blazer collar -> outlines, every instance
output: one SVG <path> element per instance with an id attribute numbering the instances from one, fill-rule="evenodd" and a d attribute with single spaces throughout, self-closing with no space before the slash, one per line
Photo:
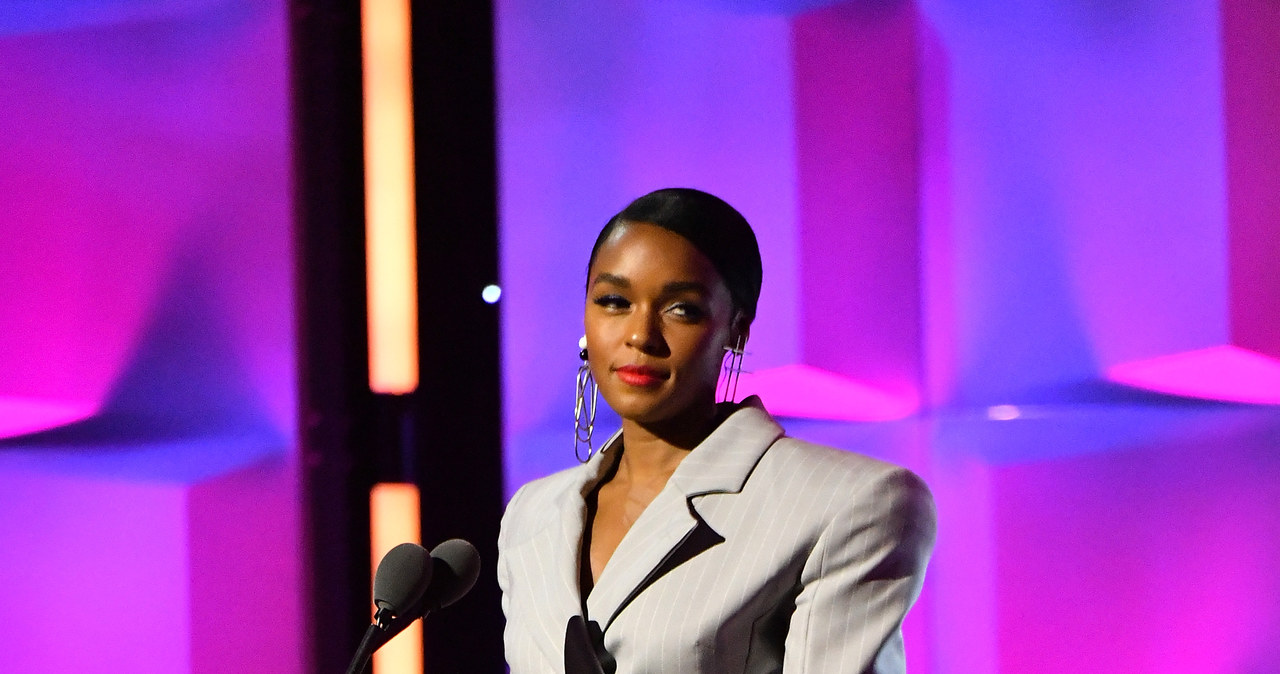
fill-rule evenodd
<path id="1" fill-rule="evenodd" d="M 620 444 L 621 434 L 621 429 L 613 434 L 601 449 L 595 453 L 587 463 L 579 467 L 570 486 L 559 498 L 560 544 L 556 550 L 569 557 L 558 560 L 557 566 L 563 573 L 568 572 L 565 579 L 572 586 L 574 595 L 578 596 L 580 548 L 585 527 L 586 498 L 617 461 L 620 455 L 619 451 L 611 451 Z"/>
<path id="2" fill-rule="evenodd" d="M 531 570 L 531 576 L 548 585 L 544 601 L 537 607 L 544 617 L 541 625 L 548 637 L 537 640 L 540 649 L 551 662 L 561 662 L 564 657 L 561 642 L 555 636 L 563 633 L 568 617 L 582 614 L 583 604 L 579 585 L 580 549 L 585 523 L 585 498 L 616 461 L 620 453 L 601 449 L 585 464 L 572 468 L 564 474 L 565 481 L 557 485 L 558 494 L 545 512 L 533 513 L 533 521 L 541 521 L 523 539 L 513 544 L 507 553 L 511 563 Z M 605 445 L 606 449 L 615 445 L 620 433 L 614 435 Z M 517 536 L 525 532 L 513 531 L 512 535 Z"/>
<path id="3" fill-rule="evenodd" d="M 710 493 L 737 493 L 741 491 L 748 477 L 767 449 L 784 434 L 782 427 L 768 414 L 757 396 L 749 396 L 701 443 L 679 465 L 669 480 L 689 498 Z"/>
<path id="4" fill-rule="evenodd" d="M 769 414 L 758 396 L 752 395 L 740 402 L 721 424 L 680 463 L 670 480 L 687 498 L 712 493 L 737 493 L 741 491 L 748 477 L 767 449 L 786 432 Z M 572 489 L 565 494 L 562 507 L 568 509 L 582 509 L 585 505 L 585 499 L 618 460 L 622 438 L 621 430 L 614 433 L 598 452 L 583 466 Z"/>

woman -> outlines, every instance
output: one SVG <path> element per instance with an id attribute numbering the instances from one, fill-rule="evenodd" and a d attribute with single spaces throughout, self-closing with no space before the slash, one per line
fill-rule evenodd
<path id="1" fill-rule="evenodd" d="M 596 241 L 588 267 L 584 357 L 604 399 L 622 418 L 622 429 L 583 465 L 527 484 L 512 498 L 503 520 L 498 571 L 506 617 L 506 654 L 512 672 L 897 672 L 905 670 L 900 625 L 919 592 L 934 537 L 934 511 L 927 487 L 909 471 L 870 458 L 789 438 L 754 396 L 740 403 L 715 403 L 722 361 L 740 354 L 754 317 L 762 275 L 756 237 L 740 213 L 714 196 L 691 189 L 665 189 L 641 197 L 609 221 Z"/>

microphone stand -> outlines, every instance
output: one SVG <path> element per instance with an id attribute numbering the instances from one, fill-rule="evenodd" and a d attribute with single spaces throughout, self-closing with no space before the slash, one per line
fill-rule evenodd
<path id="1" fill-rule="evenodd" d="M 382 630 L 371 637 L 367 635 L 365 636 L 373 641 L 371 652 L 380 648 L 402 632 L 411 624 L 418 619 L 425 619 L 426 615 L 430 613 L 432 608 L 427 602 L 426 595 L 415 602 L 404 612 L 390 619 Z"/>
<path id="2" fill-rule="evenodd" d="M 348 668 L 345 674 L 361 674 L 365 669 L 374 652 L 388 641 L 395 635 L 385 636 L 392 619 L 389 610 L 385 608 L 379 608 L 375 616 L 374 622 L 367 628 Z"/>
<path id="3" fill-rule="evenodd" d="M 346 671 L 346 674 L 361 674 L 365 669 L 374 651 L 377 647 L 374 643 L 377 635 L 382 631 L 377 624 L 371 624 L 366 630 L 354 656 Z"/>

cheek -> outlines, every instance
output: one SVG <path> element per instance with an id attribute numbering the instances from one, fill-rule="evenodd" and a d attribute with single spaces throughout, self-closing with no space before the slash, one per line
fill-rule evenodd
<path id="1" fill-rule="evenodd" d="M 610 345 L 614 342 L 613 337 L 610 333 L 610 325 L 609 321 L 593 320 L 589 316 L 584 322 L 584 332 L 588 345 L 588 362 L 593 374 L 599 379 L 606 373 L 610 360 Z"/>
<path id="2" fill-rule="evenodd" d="M 688 363 L 706 377 L 712 377 L 718 375 L 720 365 L 724 352 L 724 338 L 717 330 L 700 334 L 691 338 L 687 344 Z"/>
<path id="3" fill-rule="evenodd" d="M 596 313 L 592 311 L 592 307 L 587 307 L 584 312 L 583 321 L 583 330 L 588 342 L 588 348 L 593 345 L 599 348 L 602 343 L 602 335 L 604 323 Z"/>
<path id="4" fill-rule="evenodd" d="M 601 381 L 607 373 L 607 359 L 598 350 L 589 352 L 588 361 L 588 365 L 592 374 L 597 381 Z"/>

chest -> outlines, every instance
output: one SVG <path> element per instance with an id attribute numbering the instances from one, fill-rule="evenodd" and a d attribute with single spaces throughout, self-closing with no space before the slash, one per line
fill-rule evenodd
<path id="1" fill-rule="evenodd" d="M 603 645 L 623 666 L 618 671 L 754 672 L 756 664 L 778 662 L 798 589 L 801 571 L 812 543 L 800 527 L 783 527 L 783 532 L 772 532 L 751 514 L 731 512 L 711 524 L 696 525 L 672 544 L 658 536 L 646 536 L 645 522 L 632 529 L 609 571 L 588 598 L 587 617 L 602 634 Z M 577 601 L 551 601 L 541 593 L 547 577 L 533 572 L 539 565 L 517 563 L 516 586 L 510 594 L 512 613 L 530 620 L 510 621 L 508 637 L 518 642 L 527 636 L 530 646 L 557 642 L 569 617 L 577 613 Z M 700 540 L 699 532 L 710 532 L 713 538 Z M 559 656 L 549 652 L 551 662 Z"/>
<path id="2" fill-rule="evenodd" d="M 615 549 L 611 565 L 588 598 L 586 616 L 602 634 L 604 646 L 622 664 L 638 665 L 660 653 L 665 659 L 661 671 L 749 671 L 753 661 L 772 661 L 771 652 L 780 653 L 806 559 L 818 529 L 790 518 L 776 518 L 742 495 L 709 495 L 690 503 L 667 504 L 665 499 L 651 505 L 642 522 L 632 524 Z M 556 553 L 535 545 L 516 552 L 512 592 L 508 592 L 511 614 L 534 619 L 508 622 L 508 637 L 520 641 L 525 637 L 546 647 L 559 647 L 567 620 L 582 611 L 577 589 L 567 582 L 548 595 L 547 563 Z M 577 571 L 576 560 L 558 558 Z M 664 513 L 660 526 L 649 516 Z"/>
<path id="3" fill-rule="evenodd" d="M 598 581 L 605 567 L 631 528 L 660 492 L 660 488 L 609 483 L 603 486 L 594 496 L 589 506 L 584 531 L 589 553 L 588 558 L 591 585 Z"/>

